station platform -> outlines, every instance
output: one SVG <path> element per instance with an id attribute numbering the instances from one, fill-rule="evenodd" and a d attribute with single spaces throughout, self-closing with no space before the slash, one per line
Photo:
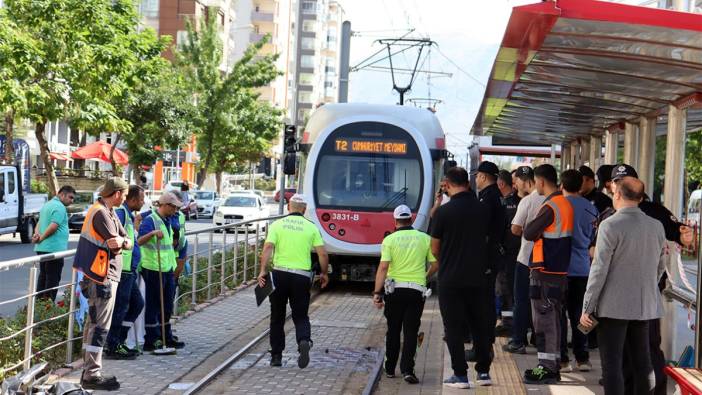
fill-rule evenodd
<path id="1" fill-rule="evenodd" d="M 186 346 L 175 355 L 161 356 L 146 354 L 129 361 L 104 360 L 104 373 L 116 375 L 121 384 L 120 391 L 94 393 L 99 394 L 183 394 L 212 372 L 219 372 L 196 392 L 204 394 L 255 394 L 278 393 L 311 394 L 456 394 L 460 393 L 479 394 L 603 394 L 603 389 L 597 384 L 600 376 L 599 357 L 597 351 L 590 353 L 594 370 L 587 373 L 574 372 L 562 374 L 563 380 L 560 384 L 547 386 L 528 386 L 521 383 L 522 372 L 536 363 L 536 349 L 528 348 L 528 355 L 515 355 L 503 352 L 501 347 L 508 339 L 498 338 L 491 373 L 494 382 L 493 386 L 462 390 L 444 387 L 442 381 L 451 374 L 448 353 L 442 340 L 443 330 L 437 297 L 432 297 L 426 302 L 421 329 L 425 334 L 425 340 L 417 355 L 416 373 L 421 382 L 416 385 L 407 384 L 400 378 L 387 378 L 378 372 L 383 360 L 385 321 L 382 311 L 374 308 L 365 289 L 337 289 L 315 295 L 310 309 L 314 345 L 309 368 L 297 368 L 294 328 L 290 320 L 286 323 L 287 345 L 282 368 L 269 368 L 268 339 L 265 335 L 270 311 L 266 301 L 261 307 L 256 307 L 252 286 L 217 301 L 176 322 L 173 329 Z M 79 366 L 61 379 L 78 382 L 80 370 Z M 241 357 L 227 366 L 225 362 L 238 353 Z M 473 382 L 475 372 L 471 366 L 469 374 Z"/>

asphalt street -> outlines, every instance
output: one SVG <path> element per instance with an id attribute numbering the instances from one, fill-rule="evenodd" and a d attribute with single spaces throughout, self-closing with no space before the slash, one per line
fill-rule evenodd
<path id="1" fill-rule="evenodd" d="M 21 268 L 4 271 L 0 271 L 0 303 L 26 295 L 28 291 L 29 265 Z M 22 244 L 18 235 L 14 238 L 11 234 L 0 236 L 0 261 L 15 259 L 35 255 L 33 244 Z M 10 303 L 0 304 L 0 317 L 6 317 L 15 313 L 17 309 L 26 304 L 26 299 Z M 188 231 L 205 229 L 212 226 L 212 219 L 207 218 L 187 222 L 186 227 Z M 61 284 L 70 283 L 72 258 L 66 258 L 63 266 Z M 199 251 L 206 249 L 209 241 L 209 233 L 198 235 Z M 214 249 L 221 248 L 224 235 L 220 233 L 215 233 L 212 237 Z M 71 233 L 69 237 L 69 249 L 76 248 L 79 233 Z M 195 236 L 190 235 L 189 240 L 189 254 L 194 248 Z M 234 239 L 234 234 L 227 234 L 227 242 L 231 243 Z M 270 212 L 276 214 L 277 206 L 269 205 Z M 238 235 L 239 240 L 244 240 L 244 233 Z"/>

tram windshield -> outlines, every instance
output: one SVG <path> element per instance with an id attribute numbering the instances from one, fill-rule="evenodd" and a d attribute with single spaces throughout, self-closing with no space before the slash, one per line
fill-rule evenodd
<path id="1" fill-rule="evenodd" d="M 380 211 L 392 209 L 401 204 L 406 204 L 413 209 L 417 209 L 419 203 L 420 189 L 419 175 L 421 171 L 418 160 L 414 159 L 338 156 L 327 155 L 323 157 L 319 164 L 320 168 L 316 188 L 319 207 L 333 207 L 346 206 L 354 208 L 376 209 Z"/>

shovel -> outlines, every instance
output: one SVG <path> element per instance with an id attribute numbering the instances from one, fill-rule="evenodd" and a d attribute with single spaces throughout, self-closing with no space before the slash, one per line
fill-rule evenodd
<path id="1" fill-rule="evenodd" d="M 160 247 L 160 239 L 157 238 L 156 245 L 157 243 L 157 256 L 159 276 L 160 301 L 161 321 L 161 325 L 162 349 L 154 349 L 153 354 L 158 355 L 173 355 L 177 352 L 175 348 L 168 347 L 166 346 L 165 329 L 165 317 L 164 300 L 163 279 L 161 262 Z"/>

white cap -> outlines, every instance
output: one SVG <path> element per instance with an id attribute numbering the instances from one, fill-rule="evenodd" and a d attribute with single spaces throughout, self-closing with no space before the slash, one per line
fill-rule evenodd
<path id="1" fill-rule="evenodd" d="M 307 204 L 305 197 L 301 194 L 295 194 L 290 198 L 290 202 L 294 203 L 303 204 Z"/>
<path id="2" fill-rule="evenodd" d="M 412 214 L 411 210 L 410 209 L 407 205 L 401 205 L 397 207 L 396 207 L 394 211 L 393 215 L 395 219 L 406 219 L 411 218 Z"/>

